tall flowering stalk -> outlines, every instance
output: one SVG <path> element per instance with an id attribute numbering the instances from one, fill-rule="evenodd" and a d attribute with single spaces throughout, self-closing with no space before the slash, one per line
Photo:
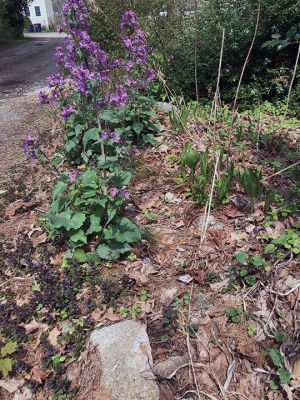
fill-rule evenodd
<path id="1" fill-rule="evenodd" d="M 156 127 L 151 122 L 152 115 L 149 109 L 144 110 L 144 114 L 139 114 L 140 110 L 137 99 L 154 77 L 154 72 L 147 67 L 147 50 L 144 33 L 141 29 L 133 12 L 129 11 L 122 16 L 120 34 L 124 44 L 124 58 L 111 59 L 98 43 L 91 39 L 90 34 L 89 10 L 84 0 L 67 0 L 63 9 L 64 23 L 61 29 L 66 33 L 65 48 L 57 48 L 55 54 L 58 68 L 58 72 L 48 77 L 49 90 L 40 92 L 39 97 L 42 104 L 58 105 L 65 130 L 63 151 L 65 155 L 64 168 L 67 164 L 67 171 L 62 172 L 62 164 L 58 171 L 59 179 L 53 193 L 53 201 L 48 212 L 45 216 L 45 226 L 50 238 L 65 237 L 72 248 L 96 249 L 96 253 L 87 253 L 86 261 L 98 262 L 98 258 L 112 260 L 129 251 L 132 244 L 141 238 L 140 229 L 131 221 L 123 215 L 124 209 L 122 205 L 132 197 L 126 188 L 131 178 L 132 173 L 125 161 L 130 149 L 136 155 L 137 149 L 131 144 L 134 135 L 139 136 L 145 127 L 139 120 L 148 121 L 148 128 L 155 132 Z M 38 140 L 29 135 L 24 141 L 23 150 L 31 159 L 35 159 L 38 149 Z M 89 247 L 90 240 L 94 245 Z M 81 252 L 80 260 L 84 258 Z"/>

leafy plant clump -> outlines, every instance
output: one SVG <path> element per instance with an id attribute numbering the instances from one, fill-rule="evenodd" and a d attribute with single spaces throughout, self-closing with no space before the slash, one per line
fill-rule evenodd
<path id="1" fill-rule="evenodd" d="M 147 66 L 147 50 L 144 33 L 141 29 L 132 10 L 125 12 L 122 18 L 119 30 L 124 47 L 124 58 L 111 59 L 90 36 L 89 10 L 84 0 L 68 0 L 64 7 L 64 30 L 67 34 L 67 54 L 57 47 L 55 56 L 60 71 L 48 77 L 50 92 L 39 92 L 40 101 L 51 106 L 58 103 L 64 123 L 65 132 L 61 152 L 52 161 L 58 181 L 53 191 L 51 208 L 43 218 L 50 239 L 64 238 L 73 249 L 84 248 L 87 260 L 95 262 L 99 259 L 114 260 L 131 250 L 131 245 L 141 238 L 141 230 L 130 220 L 124 216 L 125 203 L 131 196 L 126 188 L 131 178 L 131 157 L 138 153 L 137 146 L 152 143 L 158 127 L 153 123 L 156 116 L 151 110 L 151 98 L 146 96 L 147 88 L 155 76 L 154 70 Z M 40 158 L 47 159 L 37 138 L 28 135 L 23 144 L 23 151 L 31 159 Z"/>
<path id="2" fill-rule="evenodd" d="M 208 186 L 212 178 L 211 175 L 214 167 L 212 162 L 209 157 L 208 151 L 203 152 L 199 152 L 192 147 L 191 143 L 187 142 L 185 145 L 179 158 L 178 162 L 181 168 L 181 178 L 189 183 L 189 190 L 187 194 L 192 196 L 196 203 L 200 205 L 207 200 L 209 193 L 209 188 Z M 219 179 L 216 180 L 216 188 L 215 203 L 221 204 L 227 201 L 232 182 L 234 171 L 234 165 L 231 163 L 228 169 L 225 167 L 225 163 L 222 162 L 225 157 L 223 149 L 220 153 L 219 174 Z"/>

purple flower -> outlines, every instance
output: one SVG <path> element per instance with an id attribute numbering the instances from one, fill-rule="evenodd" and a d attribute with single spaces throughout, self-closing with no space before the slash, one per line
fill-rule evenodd
<path id="1" fill-rule="evenodd" d="M 107 140 L 109 137 L 109 132 L 107 131 L 103 131 L 102 135 L 101 136 L 102 141 L 103 140 Z"/>
<path id="2" fill-rule="evenodd" d="M 34 146 L 35 146 L 37 142 L 37 138 L 33 136 L 29 135 L 23 140 L 22 147 L 22 153 L 29 156 L 30 161 L 34 160 L 37 158 L 35 153 Z"/>
<path id="3" fill-rule="evenodd" d="M 114 132 L 113 132 L 111 136 L 114 143 L 118 144 L 118 142 L 119 144 L 121 140 L 121 136 L 117 134 Z"/>
<path id="4" fill-rule="evenodd" d="M 49 100 L 47 94 L 46 95 L 45 91 L 40 91 L 38 94 L 39 100 L 41 104 L 49 104 Z"/>
<path id="5" fill-rule="evenodd" d="M 131 196 L 131 193 L 130 192 L 125 190 L 121 190 L 120 195 L 121 193 L 121 196 L 125 198 L 127 200 L 129 200 Z"/>
<path id="6" fill-rule="evenodd" d="M 74 183 L 76 181 L 80 171 L 78 169 L 73 172 L 69 173 L 69 178 L 71 183 Z"/>
<path id="7" fill-rule="evenodd" d="M 153 80 L 154 79 L 156 75 L 155 71 L 151 68 L 148 68 L 146 72 L 146 79 L 148 82 Z"/>
<path id="8" fill-rule="evenodd" d="M 109 191 L 109 194 L 113 197 L 117 196 L 119 194 L 120 190 L 120 189 L 113 187 L 115 188 L 111 188 Z"/>
<path id="9" fill-rule="evenodd" d="M 60 114 L 66 121 L 70 116 L 70 115 L 76 111 L 72 106 L 73 105 L 68 105 L 64 107 L 61 112 Z"/>
<path id="10" fill-rule="evenodd" d="M 55 58 L 57 62 L 59 65 L 63 65 L 65 61 L 65 57 L 63 51 L 62 52 L 62 47 L 57 47 L 55 53 Z"/>
<path id="11" fill-rule="evenodd" d="M 127 103 L 128 99 L 128 94 L 127 92 L 122 85 L 118 84 L 115 85 L 116 92 L 111 94 L 110 99 L 113 106 L 117 107 L 121 107 L 125 105 Z"/>
<path id="12" fill-rule="evenodd" d="M 140 150 L 135 146 L 132 146 L 132 156 L 138 156 L 140 154 Z"/>

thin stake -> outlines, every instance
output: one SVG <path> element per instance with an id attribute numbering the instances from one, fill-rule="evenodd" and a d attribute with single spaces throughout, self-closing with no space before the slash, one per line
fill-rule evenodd
<path id="1" fill-rule="evenodd" d="M 283 172 L 287 171 L 287 170 L 296 166 L 300 164 L 300 161 L 299 161 L 295 163 L 275 173 L 267 177 L 263 178 L 260 182 L 263 182 L 270 179 L 271 178 L 280 174 Z"/>
<path id="2" fill-rule="evenodd" d="M 211 208 L 212 201 L 215 184 L 216 177 L 217 173 L 218 166 L 220 154 L 220 152 L 217 152 L 216 160 L 215 165 L 214 173 L 213 178 L 212 185 L 210 193 L 210 195 L 208 203 L 208 209 L 206 217 L 205 225 L 204 230 L 202 234 L 200 243 L 203 243 L 205 239 L 206 235 L 207 227 L 208 229 L 208 224 Z"/>
<path id="3" fill-rule="evenodd" d="M 299 45 L 296 60 L 293 73 L 292 79 L 290 83 L 288 95 L 287 100 L 286 109 L 284 114 L 284 118 L 285 120 L 288 111 L 290 99 L 292 89 L 295 78 L 298 65 L 300 54 L 300 42 Z"/>
<path id="4" fill-rule="evenodd" d="M 261 11 L 261 0 L 259 0 L 258 10 L 255 28 L 251 44 L 249 49 L 242 69 L 237 88 L 235 96 L 233 105 L 231 122 L 230 131 L 228 137 L 228 151 L 230 154 L 232 132 L 235 118 L 237 105 L 237 101 L 241 85 L 245 70 L 249 60 L 255 41 L 257 34 L 260 19 Z"/>

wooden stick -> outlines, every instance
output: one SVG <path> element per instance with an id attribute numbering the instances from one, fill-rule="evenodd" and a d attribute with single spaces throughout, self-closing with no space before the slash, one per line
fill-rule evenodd
<path id="1" fill-rule="evenodd" d="M 300 54 L 300 42 L 299 45 L 296 60 L 295 64 L 292 78 L 290 83 L 287 100 L 286 109 L 284 114 L 284 118 L 285 120 L 288 111 L 290 99 L 292 89 L 295 78 L 298 65 Z"/>

